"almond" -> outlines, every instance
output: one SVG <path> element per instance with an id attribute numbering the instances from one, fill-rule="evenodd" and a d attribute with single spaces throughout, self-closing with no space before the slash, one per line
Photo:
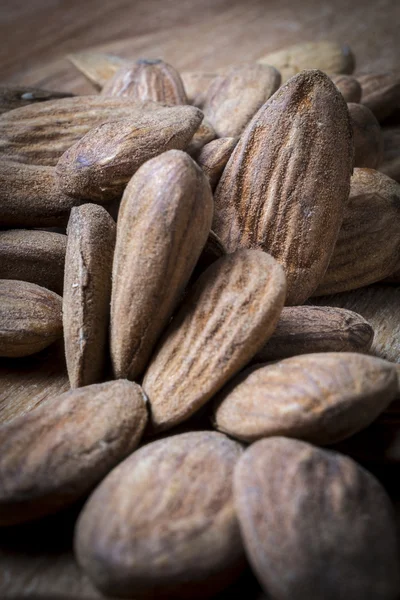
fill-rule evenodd
<path id="1" fill-rule="evenodd" d="M 284 273 L 279 264 L 268 254 L 255 250 L 242 250 L 219 259 L 202 274 L 193 287 L 161 339 L 144 377 L 143 388 L 150 402 L 153 431 L 168 429 L 187 419 L 198 410 L 232 377 L 246 365 L 272 334 L 277 322 L 284 303 L 286 289 Z"/>
<path id="2" fill-rule="evenodd" d="M 395 127 L 391 128 L 382 128 L 383 140 L 383 160 L 379 167 L 379 170 L 388 176 L 400 183 L 400 127 Z"/>
<path id="3" fill-rule="evenodd" d="M 69 61 L 98 89 L 100 89 L 105 85 L 108 80 L 112 78 L 115 73 L 123 67 L 129 65 L 129 61 L 113 55 L 89 51 L 70 54 L 68 57 Z"/>
<path id="4" fill-rule="evenodd" d="M 332 75 L 331 78 L 333 82 L 338 89 L 341 93 L 347 103 L 356 103 L 360 102 L 362 92 L 360 84 L 354 76 L 342 74 Z"/>
<path id="5" fill-rule="evenodd" d="M 193 158 L 197 157 L 203 147 L 210 142 L 215 139 L 216 133 L 211 124 L 205 118 L 203 120 L 194 134 L 192 139 L 186 149 L 186 150 Z"/>
<path id="6" fill-rule="evenodd" d="M 21 357 L 30 355 L 44 349 L 62 336 L 61 298 L 56 294 L 35 284 L 21 281 L 7 280 L 2 279 L 0 283 L 0 357 Z"/>
<path id="7" fill-rule="evenodd" d="M 327 268 L 338 234 L 343 217 L 344 206 L 348 198 L 353 156 L 352 132 L 346 103 L 330 79 L 320 71 L 305 71 L 290 80 L 261 108 L 247 127 L 226 166 L 215 193 L 215 213 L 213 228 L 230 253 L 239 247 L 260 248 L 274 256 L 284 267 L 288 282 L 287 305 L 302 304 L 318 286 Z"/>
<path id="8" fill-rule="evenodd" d="M 349 103 L 348 108 L 352 125 L 354 138 L 354 166 L 375 169 L 380 165 L 383 155 L 383 138 L 381 128 L 378 121 L 370 110 L 366 106 L 359 104 Z"/>
<path id="9" fill-rule="evenodd" d="M 238 141 L 238 138 L 219 138 L 208 143 L 203 147 L 195 159 L 209 179 L 211 187 L 214 191 L 218 183 L 224 169 Z"/>
<path id="10" fill-rule="evenodd" d="M 213 73 L 198 71 L 193 72 L 183 72 L 181 75 L 189 104 L 202 108 L 209 88 L 212 83 L 217 76 L 217 73 Z"/>
<path id="11" fill-rule="evenodd" d="M 17 86 L 0 86 L 0 114 L 29 104 L 73 96 L 71 93 L 46 90 L 40 88 Z"/>
<path id="12" fill-rule="evenodd" d="M 89 492 L 114 466 L 132 452 L 138 444 L 147 420 L 147 414 L 141 386 L 125 381 L 114 381 L 80 388 L 50 399 L 39 407 L 0 428 L 0 473 L 3 484 L 0 490 L 0 524 L 4 526 L 24 522 L 55 512 L 72 503 Z"/>
<path id="13" fill-rule="evenodd" d="M 90 497 L 79 518 L 75 532 L 75 551 L 80 565 L 99 589 L 108 596 L 147 598 L 209 598 L 237 577 L 244 565 L 242 548 L 232 495 L 232 479 L 234 467 L 242 451 L 240 445 L 218 433 L 205 431 L 182 434 L 148 444 L 130 456 L 105 479 Z"/>
<path id="14" fill-rule="evenodd" d="M 190 283 L 194 283 L 200 275 L 203 272 L 217 260 L 226 254 L 225 249 L 221 241 L 215 233 L 211 230 L 209 233 L 206 243 L 201 253 L 198 261 L 194 270 L 191 278 Z"/>
<path id="15" fill-rule="evenodd" d="M 121 121 L 111 121 L 93 129 L 65 152 L 58 162 L 56 169 L 61 189 L 66 193 L 75 197 L 104 202 L 121 196 L 128 181 L 142 164 L 152 158 L 170 149 L 184 149 L 189 143 L 202 119 L 202 113 L 196 107 L 182 106 L 168 108 Z"/>
<path id="16" fill-rule="evenodd" d="M 111 311 L 111 353 L 114 370 L 117 377 L 135 378 L 143 372 L 156 342 L 171 316 L 189 279 L 207 239 L 211 226 L 213 207 L 212 196 L 208 181 L 200 169 L 186 153 L 179 151 L 170 151 L 145 163 L 131 180 L 124 193 L 118 221 L 116 246 L 114 260 Z"/>
<path id="17" fill-rule="evenodd" d="M 235 470 L 234 485 L 235 499 L 246 552 L 254 571 L 268 594 L 281 600 L 336 600 L 340 598 L 372 600 L 379 599 L 396 600 L 400 586 L 398 541 L 396 535 L 393 507 L 383 487 L 373 476 L 350 459 L 337 453 L 320 449 L 300 441 L 277 437 L 260 441 L 250 447 L 240 459 Z"/>
<path id="18" fill-rule="evenodd" d="M 115 222 L 104 208 L 91 204 L 72 209 L 68 225 L 68 241 L 66 255 L 63 304 L 63 321 L 66 359 L 71 388 L 79 387 L 102 381 L 104 377 L 104 370 L 107 353 L 109 317 L 109 310 L 111 295 L 111 276 L 116 230 Z"/>
<path id="19" fill-rule="evenodd" d="M 368 107 L 373 113 L 380 122 L 388 117 L 398 108 L 400 101 L 400 76 L 393 72 L 372 72 L 357 77 L 362 89 L 361 103 Z"/>

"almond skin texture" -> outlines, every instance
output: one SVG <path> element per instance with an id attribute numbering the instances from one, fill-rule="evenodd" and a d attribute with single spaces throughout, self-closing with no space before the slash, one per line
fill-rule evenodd
<path id="1" fill-rule="evenodd" d="M 342 45 L 334 42 L 322 41 L 317 42 L 308 42 L 296 44 L 271 53 L 259 59 L 258 62 L 264 64 L 271 65 L 278 69 L 282 76 L 282 81 L 285 82 L 294 75 L 305 69 L 318 69 L 327 73 L 338 74 L 350 74 L 354 71 L 355 60 L 350 48 L 346 45 Z"/>
<path id="2" fill-rule="evenodd" d="M 200 256 L 192 275 L 189 285 L 193 284 L 201 274 L 203 272 L 210 266 L 220 258 L 226 255 L 225 249 L 221 241 L 215 233 L 211 230 L 208 237 L 205 245 Z"/>
<path id="3" fill-rule="evenodd" d="M 37 408 L 25 415 L 17 418 L 0 428 L 0 473 L 3 484 L 0 491 L 0 525 L 8 525 L 25 522 L 55 512 L 86 494 L 117 464 L 136 448 L 146 424 L 147 413 L 142 389 L 136 384 L 121 380 L 80 388 L 50 399 Z"/>
<path id="4" fill-rule="evenodd" d="M 296 307 L 285 307 L 282 311 L 278 324 L 272 336 L 260 351 L 255 356 L 252 362 L 263 362 L 287 358 L 294 356 L 319 352 L 367 352 L 371 346 L 374 333 L 370 324 L 358 314 L 348 310 L 330 307 L 298 306 Z"/>
<path id="5" fill-rule="evenodd" d="M 53 292 L 32 283 L 10 280 L 0 280 L 0 357 L 21 357 L 30 355 L 44 349 L 62 336 L 62 328 L 61 297 Z"/>
<path id="6" fill-rule="evenodd" d="M 274 256 L 284 267 L 288 282 L 287 305 L 302 304 L 314 291 L 325 273 L 338 235 L 343 216 L 344 207 L 348 198 L 353 157 L 352 132 L 346 103 L 330 79 L 320 71 L 303 71 L 278 90 L 274 95 L 259 111 L 248 125 L 225 168 L 215 193 L 215 213 L 213 228 L 230 253 L 239 247 L 260 248 Z"/>
<path id="7" fill-rule="evenodd" d="M 123 66 L 104 86 L 101 93 L 105 96 L 110 96 L 127 97 L 141 101 L 151 100 L 164 103 L 170 105 L 179 105 L 188 104 L 188 102 L 182 80 L 176 69 L 169 64 L 159 59 L 151 60 L 141 59 L 131 66 Z"/>
<path id="8" fill-rule="evenodd" d="M 210 122 L 205 119 L 203 120 L 194 134 L 192 139 L 186 149 L 187 152 L 194 158 L 196 158 L 204 146 L 216 138 L 216 133 Z"/>
<path id="9" fill-rule="evenodd" d="M 67 231 L 68 237 L 64 284 L 63 309 L 63 322 L 66 359 L 71 389 L 99 382 L 104 378 L 104 368 L 107 355 L 110 299 L 111 299 L 111 275 L 116 232 L 116 224 L 104 208 L 91 204 L 72 209 Z"/>
<path id="10" fill-rule="evenodd" d="M 246 450 L 235 468 L 234 484 L 235 500 L 246 552 L 254 571 L 265 590 L 276 600 L 334 600 L 349 598 L 356 600 L 397 600 L 400 587 L 398 564 L 399 553 L 393 507 L 383 487 L 373 476 L 350 459 L 338 453 L 319 449 L 304 442 L 279 437 L 258 441 Z"/>
<path id="11" fill-rule="evenodd" d="M 233 470 L 243 450 L 239 444 L 216 432 L 199 431 L 187 433 L 160 440 L 142 447 L 111 472 L 90 497 L 79 518 L 75 532 L 75 550 L 79 564 L 103 593 L 128 598 L 208 598 L 224 587 L 239 575 L 243 560 L 243 551 L 232 498 L 232 484 Z"/>
<path id="12" fill-rule="evenodd" d="M 357 77 L 362 89 L 361 103 L 368 107 L 373 113 L 380 122 L 388 117 L 399 107 L 400 101 L 400 76 L 392 72 L 386 72 L 376 73 L 374 72 L 363 75 Z"/>
<path id="13" fill-rule="evenodd" d="M 223 74 L 217 76 L 208 90 L 203 109 L 206 117 L 210 121 L 219 137 L 233 137 L 240 136 L 250 120 L 258 110 L 279 88 L 281 81 L 280 73 L 270 65 L 250 64 L 233 67 Z"/>
<path id="14" fill-rule="evenodd" d="M 113 55 L 88 51 L 84 52 L 70 54 L 67 58 L 97 89 L 101 89 L 106 83 L 110 79 L 124 66 L 129 66 L 129 61 Z"/>
<path id="15" fill-rule="evenodd" d="M 373 357 L 354 353 L 327 353 L 294 356 L 272 364 L 254 366 L 246 370 L 231 382 L 217 400 L 214 420 L 218 429 L 237 439 L 250 442 L 266 437 L 282 435 L 301 439 L 319 445 L 328 445 L 342 440 L 365 428 L 377 418 L 397 396 L 397 373 L 392 363 Z"/>
<path id="16" fill-rule="evenodd" d="M 341 93 L 347 103 L 356 103 L 360 102 L 362 92 L 360 83 L 358 82 L 356 78 L 350 75 L 339 74 L 339 75 L 330 76 L 335 85 Z"/>
<path id="17" fill-rule="evenodd" d="M 91 130 L 88 134 L 70 148 L 59 160 L 56 168 L 61 189 L 69 195 L 90 200 L 105 201 L 120 198 L 130 178 L 144 162 L 170 149 L 185 149 L 202 120 L 202 112 L 194 107 L 182 106 L 162 109 L 156 112 L 144 114 L 133 119 L 126 119 L 122 121 L 111 121 Z"/>
<path id="18" fill-rule="evenodd" d="M 219 138 L 208 143 L 202 148 L 196 159 L 197 162 L 209 179 L 212 190 L 215 190 L 224 169 L 232 153 L 238 142 L 238 138 Z"/>
<path id="19" fill-rule="evenodd" d="M 0 279 L 9 279 L 25 281 L 36 284 L 62 295 L 67 237 L 63 234 L 46 231 L 39 231 L 14 229 L 6 231 L 0 231 Z"/>
<path id="20" fill-rule="evenodd" d="M 396 181 L 400 183 L 400 126 L 390 128 L 383 128 L 382 132 L 383 136 L 383 160 L 379 167 L 379 170 Z"/>
<path id="21" fill-rule="evenodd" d="M 209 87 L 217 76 L 217 73 L 213 73 L 198 71 L 193 72 L 185 72 L 181 73 L 182 81 L 183 81 L 188 101 L 188 103 L 203 109 L 204 103 Z"/>
<path id="22" fill-rule="evenodd" d="M 276 325 L 285 300 L 286 285 L 283 271 L 279 264 L 267 254 L 256 250 L 241 250 L 218 260 L 203 273 L 192 288 L 178 312 L 164 334 L 154 354 L 144 378 L 143 388 L 150 401 L 152 428 L 156 431 L 168 429 L 187 419 L 204 405 L 226 382 L 246 365 L 271 335 Z"/>
<path id="23" fill-rule="evenodd" d="M 323 295 L 337 293 L 365 286 L 385 278 L 400 268 L 400 184 L 377 171 L 369 169 L 355 169 L 351 182 L 350 195 L 343 222 L 330 264 L 323 280 L 314 295 Z"/>
<path id="24" fill-rule="evenodd" d="M 115 120 L 138 117 L 141 113 L 160 109 L 160 104 L 152 102 L 135 102 L 130 99 L 118 98 L 110 98 L 99 96 L 78 96 L 29 105 L 7 112 L 0 116 L 0 155 L 8 160 L 35 165 L 55 166 L 61 155 L 73 144 L 84 136 L 89 130 L 110 120 Z"/>
<path id="25" fill-rule="evenodd" d="M 375 169 L 380 165 L 383 155 L 383 140 L 382 131 L 378 121 L 370 110 L 366 106 L 349 102 L 348 107 L 352 125 L 354 137 L 354 166 Z"/>
<path id="26" fill-rule="evenodd" d="M 0 114 L 29 104 L 73 96 L 74 95 L 66 92 L 60 92 L 45 90 L 39 88 L 16 86 L 0 86 Z"/>
<path id="27" fill-rule="evenodd" d="M 116 248 L 114 257 L 111 311 L 111 353 L 114 371 L 117 377 L 136 378 L 143 372 L 159 336 L 167 324 L 189 279 L 208 237 L 211 226 L 213 207 L 212 194 L 208 181 L 200 169 L 186 153 L 172 150 L 145 163 L 131 180 L 124 193 L 118 220 Z"/>

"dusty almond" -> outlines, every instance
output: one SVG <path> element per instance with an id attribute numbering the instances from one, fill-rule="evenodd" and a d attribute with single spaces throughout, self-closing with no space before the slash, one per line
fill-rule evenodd
<path id="1" fill-rule="evenodd" d="M 213 81 L 217 77 L 217 73 L 213 73 L 198 71 L 192 72 L 184 72 L 180 74 L 183 82 L 187 97 L 189 103 L 202 109 L 207 93 L 208 89 Z"/>
<path id="2" fill-rule="evenodd" d="M 119 69 L 130 64 L 128 60 L 113 55 L 88 51 L 70 54 L 68 58 L 70 61 L 93 85 L 99 89 L 101 89 L 110 78 L 112 78 Z"/>
<path id="3" fill-rule="evenodd" d="M 0 279 L 14 279 L 34 283 L 62 295 L 64 272 L 64 267 L 67 239 L 63 234 L 46 231 L 12 229 L 7 231 L 0 231 Z"/>
<path id="4" fill-rule="evenodd" d="M 396 534 L 393 507 L 383 487 L 373 476 L 350 459 L 338 453 L 320 449 L 304 442 L 279 437 L 259 441 L 246 450 L 236 466 L 234 480 L 234 493 L 241 531 L 248 558 L 258 578 L 269 595 L 280 600 L 337 600 L 341 598 L 371 600 L 397 600 L 400 585 L 398 540 Z"/>
<path id="5" fill-rule="evenodd" d="M 0 357 L 19 357 L 31 355 L 45 348 L 62 336 L 61 298 L 55 293 L 32 283 L 21 281 L 2 279 L 0 283 Z"/>
<path id="6" fill-rule="evenodd" d="M 219 259 L 202 274 L 194 285 L 161 339 L 145 375 L 143 387 L 150 401 L 152 429 L 158 431 L 170 428 L 188 418 L 202 407 L 226 382 L 246 365 L 271 335 L 276 325 L 285 300 L 286 284 L 282 268 L 270 255 L 258 250 L 240 250 Z"/>
<path id="7" fill-rule="evenodd" d="M 379 167 L 379 170 L 388 176 L 400 183 L 400 126 L 387 128 L 382 128 L 383 140 L 383 160 Z"/>
<path id="8" fill-rule="evenodd" d="M 361 103 L 368 107 L 373 113 L 380 122 L 388 117 L 399 107 L 400 101 L 400 76 L 393 72 L 372 72 L 357 77 L 362 89 Z"/>
<path id="9" fill-rule="evenodd" d="M 233 470 L 243 450 L 239 444 L 216 432 L 201 431 L 177 435 L 148 444 L 134 453 L 110 473 L 90 497 L 78 520 L 75 532 L 75 549 L 79 564 L 99 589 L 108 596 L 148 598 L 209 598 L 238 576 L 243 565 L 243 551 L 233 503 L 232 486 Z"/>
<path id="10" fill-rule="evenodd" d="M 89 492 L 111 469 L 134 450 L 138 444 L 147 420 L 146 406 L 141 388 L 136 384 L 122 380 L 88 386 L 51 398 L 27 414 L 17 418 L 0 428 L 0 472 L 2 484 L 0 491 L 0 524 L 4 526 L 31 520 L 47 514 L 51 514 L 72 503 Z"/>
<path id="11" fill-rule="evenodd" d="M 203 147 L 210 142 L 216 138 L 216 133 L 214 129 L 207 119 L 203 119 L 203 120 L 194 134 L 192 139 L 186 149 L 186 150 L 192 157 L 197 159 L 197 157 Z"/>
<path id="12" fill-rule="evenodd" d="M 257 111 L 274 93 L 279 88 L 281 81 L 280 73 L 272 66 L 252 63 L 230 68 L 226 73 L 217 76 L 208 89 L 203 108 L 206 118 L 210 121 L 219 137 L 235 137 L 241 135 L 247 124 Z"/>
<path id="13" fill-rule="evenodd" d="M 238 138 L 219 138 L 208 143 L 202 148 L 196 159 L 197 162 L 209 179 L 211 187 L 214 191 L 218 183 L 224 169 L 238 141 Z"/>
<path id="14" fill-rule="evenodd" d="M 282 311 L 278 324 L 272 336 L 260 351 L 255 356 L 252 362 L 263 362 L 281 359 L 299 355 L 320 352 L 367 352 L 372 344 L 374 332 L 369 323 L 358 314 L 348 310 L 333 307 L 301 306 L 285 307 Z"/>
<path id="15" fill-rule="evenodd" d="M 130 178 L 144 162 L 170 149 L 184 149 L 189 143 L 202 119 L 202 114 L 199 109 L 189 106 L 165 108 L 121 121 L 110 121 L 93 129 L 66 151 L 59 160 L 56 168 L 60 186 L 64 192 L 75 197 L 104 202 L 120 197 Z"/>
<path id="16" fill-rule="evenodd" d="M 342 74 L 337 75 L 332 75 L 331 78 L 335 85 L 341 93 L 347 103 L 356 103 L 360 102 L 362 92 L 360 83 L 358 81 L 354 76 Z"/>
<path id="17" fill-rule="evenodd" d="M 320 71 L 303 71 L 278 90 L 270 100 L 259 110 L 242 135 L 225 168 L 215 193 L 215 212 L 213 228 L 230 253 L 239 247 L 260 248 L 274 256 L 284 267 L 288 281 L 287 304 L 302 304 L 318 286 L 328 265 L 337 238 L 349 192 L 353 155 L 352 131 L 346 103 L 330 79 Z"/>
<path id="18" fill-rule="evenodd" d="M 396 368 L 387 361 L 363 354 L 326 352 L 292 357 L 268 365 L 257 365 L 246 370 L 231 382 L 218 398 L 214 420 L 217 428 L 235 438 L 249 442 L 266 437 L 280 435 L 302 439 L 320 445 L 328 445 L 344 439 L 365 428 L 378 417 L 396 397 L 398 385 Z"/>
<path id="19" fill-rule="evenodd" d="M 305 69 L 318 69 L 327 73 L 338 74 L 350 74 L 354 71 L 355 60 L 349 46 L 327 41 L 321 41 L 317 42 L 305 42 L 293 45 L 268 54 L 259 59 L 258 62 L 262 64 L 272 65 L 281 72 L 283 83 L 294 75 Z"/>
<path id="20" fill-rule="evenodd" d="M 315 295 L 323 295 L 336 293 L 362 287 L 385 278 L 398 269 L 400 265 L 400 184 L 380 172 L 369 169 L 355 169 L 351 182 L 350 195 L 341 229 L 329 266 L 321 283 L 316 290 Z"/>
<path id="21" fill-rule="evenodd" d="M 353 103 L 348 103 L 348 108 L 352 125 L 354 138 L 354 166 L 375 169 L 379 166 L 382 160 L 383 152 L 383 138 L 381 128 L 376 118 L 370 110 L 364 105 Z"/>
<path id="22" fill-rule="evenodd" d="M 141 59 L 132 65 L 124 66 L 119 70 L 115 74 L 103 87 L 101 94 L 105 96 L 111 96 L 128 97 L 134 100 L 144 101 L 151 100 L 164 103 L 170 105 L 180 105 L 188 103 L 183 83 L 179 74 L 173 66 L 159 59 Z"/>
<path id="23" fill-rule="evenodd" d="M 78 96 L 71 98 L 66 98 L 33 104 L 7 112 L 0 116 L 0 156 L 10 160 L 38 165 L 52 166 L 56 165 L 59 158 L 69 147 L 82 137 L 91 129 L 112 119 L 116 120 L 128 118 L 134 118 L 146 112 L 160 109 L 160 104 L 152 102 L 135 102 L 131 99 L 117 98 L 110 98 L 99 96 Z"/>
<path id="24" fill-rule="evenodd" d="M 107 355 L 110 299 L 111 299 L 111 276 L 116 230 L 115 222 L 103 207 L 91 204 L 72 209 L 67 231 L 68 237 L 65 266 L 63 306 L 63 322 L 66 360 L 71 388 L 79 387 L 102 381 L 104 377 L 104 371 Z"/>
<path id="25" fill-rule="evenodd" d="M 144 370 L 159 336 L 167 324 L 189 279 L 204 246 L 211 227 L 213 208 L 212 193 L 208 182 L 201 170 L 185 152 L 172 150 L 145 163 L 134 176 L 125 190 L 118 219 L 116 247 L 114 255 L 111 312 L 111 353 L 114 371 L 117 377 L 137 378 Z"/>
<path id="26" fill-rule="evenodd" d="M 61 92 L 46 90 L 39 88 L 16 86 L 0 86 L 0 114 L 29 104 L 73 96 L 74 95 L 66 92 Z"/>

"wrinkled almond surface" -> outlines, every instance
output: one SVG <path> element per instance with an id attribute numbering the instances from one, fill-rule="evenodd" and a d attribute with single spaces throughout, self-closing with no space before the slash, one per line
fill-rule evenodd
<path id="1" fill-rule="evenodd" d="M 347 103 L 354 135 L 354 166 L 375 169 L 380 165 L 383 155 L 383 138 L 381 128 L 376 118 L 370 110 L 364 105 L 353 103 Z"/>
<path id="2" fill-rule="evenodd" d="M 360 83 L 358 81 L 354 76 L 342 74 L 330 76 L 334 83 L 343 96 L 347 103 L 357 103 L 360 101 L 362 92 Z"/>
<path id="3" fill-rule="evenodd" d="M 361 103 L 368 107 L 373 113 L 380 122 L 388 117 L 399 107 L 400 101 L 400 76 L 393 72 L 372 72 L 357 77 L 362 89 Z"/>
<path id="4" fill-rule="evenodd" d="M 211 187 L 214 191 L 218 183 L 224 169 L 238 141 L 238 138 L 219 138 L 208 143 L 202 148 L 196 159 L 197 162 L 209 179 Z"/>
<path id="5" fill-rule="evenodd" d="M 203 120 L 194 134 L 192 139 L 186 149 L 186 150 L 192 157 L 197 159 L 197 157 L 203 147 L 210 142 L 216 138 L 216 133 L 214 129 L 210 123 L 207 119 L 203 119 Z"/>

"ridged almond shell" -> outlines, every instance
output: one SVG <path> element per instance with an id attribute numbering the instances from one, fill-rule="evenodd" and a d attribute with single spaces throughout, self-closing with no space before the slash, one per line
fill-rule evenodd
<path id="1" fill-rule="evenodd" d="M 362 89 L 361 103 L 368 107 L 373 113 L 379 121 L 382 121 L 393 113 L 400 106 L 400 75 L 393 72 L 373 72 L 360 75 L 357 77 Z"/>

